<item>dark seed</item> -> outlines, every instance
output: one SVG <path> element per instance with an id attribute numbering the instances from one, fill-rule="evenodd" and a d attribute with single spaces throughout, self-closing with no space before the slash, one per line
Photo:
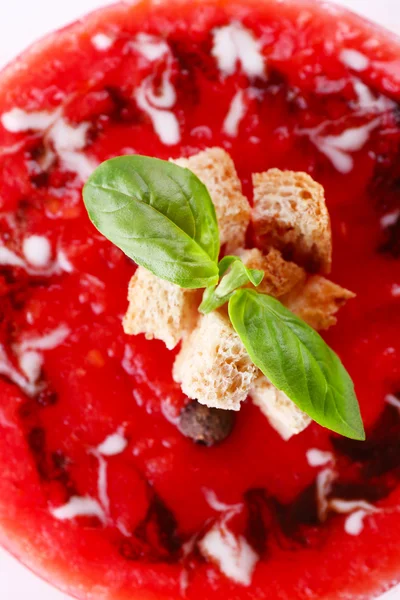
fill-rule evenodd
<path id="1" fill-rule="evenodd" d="M 179 428 L 182 434 L 191 439 L 197 443 L 210 447 L 223 441 L 229 436 L 233 429 L 235 421 L 235 416 L 233 412 L 214 408 L 210 408 L 201 404 L 194 399 L 183 409 L 180 415 Z"/>

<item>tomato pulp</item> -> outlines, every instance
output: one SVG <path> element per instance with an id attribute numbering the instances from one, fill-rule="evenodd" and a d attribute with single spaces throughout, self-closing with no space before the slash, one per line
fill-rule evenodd
<path id="1" fill-rule="evenodd" d="M 0 541 L 28 566 L 77 598 L 132 599 L 297 599 L 371 598 L 399 580 L 400 490 L 400 45 L 386 33 L 339 9 L 310 2 L 236 1 L 171 2 L 120 4 L 98 12 L 41 42 L 2 73 L 0 96 L 0 460 Z M 199 447 L 180 433 L 176 425 L 186 400 L 170 375 L 174 356 L 160 342 L 124 336 L 121 325 L 128 282 L 136 266 L 91 227 L 81 200 L 82 183 L 98 162 L 120 154 L 139 153 L 165 158 L 190 155 L 209 146 L 222 146 L 233 156 L 245 190 L 251 200 L 250 174 L 273 167 L 307 171 L 325 186 L 333 226 L 334 280 L 358 294 L 341 312 L 338 325 L 325 335 L 354 378 L 367 432 L 365 444 L 340 438 L 316 425 L 285 443 L 249 401 L 238 414 L 234 430 L 225 442 L 212 448 Z M 221 530 L 225 556 L 214 562 L 201 553 L 201 541 L 212 528 Z"/>

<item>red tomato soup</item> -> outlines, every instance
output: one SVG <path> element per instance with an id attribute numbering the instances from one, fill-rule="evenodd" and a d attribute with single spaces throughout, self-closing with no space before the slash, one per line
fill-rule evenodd
<path id="1" fill-rule="evenodd" d="M 0 542 L 31 569 L 79 599 L 131 600 L 154 599 L 371 599 L 400 579 L 400 79 L 400 46 L 394 37 L 333 6 L 308 2 L 200 0 L 118 4 L 96 13 L 37 44 L 1 74 L 0 93 Z M 256 406 L 247 401 L 237 415 L 234 430 L 225 442 L 210 448 L 197 445 L 178 431 L 178 416 L 187 399 L 170 375 L 175 354 L 160 342 L 125 336 L 120 323 L 127 307 L 127 286 L 136 266 L 92 227 L 84 208 L 80 189 L 99 162 L 118 155 L 139 153 L 163 158 L 188 156 L 210 146 L 223 146 L 232 156 L 251 202 L 250 174 L 274 167 L 306 171 L 325 187 L 334 230 L 334 280 L 358 294 L 340 313 L 338 325 L 325 336 L 353 377 L 367 432 L 366 443 L 341 438 L 315 424 L 285 443 Z M 201 540 L 212 530 L 219 533 L 215 561 L 201 554 Z"/>

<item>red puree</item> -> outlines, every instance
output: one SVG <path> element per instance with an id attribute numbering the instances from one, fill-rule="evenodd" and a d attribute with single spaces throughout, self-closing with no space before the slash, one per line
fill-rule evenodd
<path id="1" fill-rule="evenodd" d="M 304 2 L 223 2 L 173 2 L 117 6 L 95 14 L 37 45 L 2 74 L 0 97 L 0 265 L 0 541 L 29 567 L 79 598 L 113 599 L 304 599 L 371 598 L 400 579 L 400 415 L 396 402 L 400 403 L 400 55 L 398 41 L 340 9 Z M 222 145 L 232 154 L 248 195 L 250 174 L 273 166 L 307 171 L 325 186 L 333 223 L 335 280 L 358 294 L 340 314 L 339 323 L 326 337 L 353 376 L 368 434 L 365 444 L 337 437 L 316 425 L 286 443 L 281 439 L 256 407 L 247 402 L 237 417 L 235 430 L 223 444 L 210 448 L 198 446 L 181 434 L 175 424 L 186 399 L 171 378 L 172 355 L 160 342 L 124 336 L 121 325 L 128 283 L 135 265 L 97 233 L 88 220 L 81 199 L 82 181 L 98 162 L 116 155 L 139 152 L 164 158 L 189 155 L 212 145 Z M 204 557 L 199 543 L 211 528 L 217 537 L 221 527 L 225 555 L 220 565 Z M 236 41 L 221 54 L 223 39 Z M 329 500 L 331 507 L 323 523 L 320 518 Z M 312 448 L 332 454 L 307 453 Z"/>

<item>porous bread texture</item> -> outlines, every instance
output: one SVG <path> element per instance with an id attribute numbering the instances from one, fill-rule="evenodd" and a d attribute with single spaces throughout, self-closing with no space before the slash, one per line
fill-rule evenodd
<path id="1" fill-rule="evenodd" d="M 260 371 L 259 375 L 255 381 L 251 390 L 250 395 L 253 403 L 259 407 L 262 412 L 267 418 L 270 424 L 279 434 L 285 441 L 289 440 L 292 436 L 298 434 L 307 428 L 312 421 L 312 419 L 293 403 L 283 392 L 278 390 Z"/>
<path id="2" fill-rule="evenodd" d="M 293 262 L 285 261 L 278 250 L 272 248 L 264 255 L 257 247 L 249 250 L 245 249 L 240 249 L 236 253 L 241 259 L 247 268 L 260 270 L 264 272 L 264 277 L 260 285 L 256 288 L 258 292 L 270 295 L 277 298 L 287 294 L 306 279 L 306 274 L 304 270 Z"/>
<path id="3" fill-rule="evenodd" d="M 307 276 L 306 271 L 294 263 L 284 260 L 280 252 L 271 248 L 265 256 L 259 249 L 254 248 L 250 250 L 239 249 L 236 253 L 247 267 L 264 271 L 264 278 L 261 284 L 256 288 L 258 292 L 267 294 L 279 299 L 283 304 L 317 331 L 327 329 L 337 323 L 336 315 L 340 308 L 350 299 L 355 297 L 354 293 L 319 275 Z"/>
<path id="4" fill-rule="evenodd" d="M 228 253 L 244 244 L 246 233 L 250 220 L 250 204 L 242 192 L 242 186 L 233 161 L 229 154 L 221 148 L 216 147 L 208 149 L 189 158 L 179 158 L 171 161 L 179 166 L 187 168 L 195 174 L 207 188 L 215 207 L 219 228 L 221 246 L 225 246 L 226 252 Z"/>
<path id="5" fill-rule="evenodd" d="M 216 311 L 200 317 L 197 327 L 193 331 L 183 342 L 182 347 L 176 359 L 173 370 L 174 380 L 181 385 L 182 390 L 189 398 L 196 399 L 202 404 L 216 408 L 239 411 L 241 403 L 246 399 L 256 376 L 257 370 L 246 351 L 239 337 L 233 328 L 226 314 Z"/>
<path id="6" fill-rule="evenodd" d="M 130 282 L 128 294 L 129 307 L 123 321 L 124 332 L 131 335 L 144 334 L 150 340 L 155 338 L 164 341 L 168 349 L 173 349 L 187 332 L 191 331 L 195 325 L 199 314 L 198 309 L 202 294 L 197 290 L 183 289 L 174 284 L 158 278 L 143 267 L 138 267 Z"/>
<path id="7" fill-rule="evenodd" d="M 308 271 L 314 273 L 320 272 L 326 274 L 330 272 L 332 259 L 332 243 L 330 219 L 325 200 L 324 188 L 304 172 L 282 171 L 278 169 L 272 169 L 263 173 L 253 174 L 254 196 L 254 206 L 252 212 L 252 218 L 254 230 L 258 243 L 264 249 L 274 247 L 281 251 L 285 257 L 304 267 Z"/>
<path id="8" fill-rule="evenodd" d="M 283 304 L 317 331 L 326 330 L 337 323 L 337 313 L 342 306 L 350 299 L 355 297 L 354 293 L 344 288 L 321 276 L 316 275 L 308 278 L 306 282 L 296 287 L 287 295 L 281 298 Z"/>

